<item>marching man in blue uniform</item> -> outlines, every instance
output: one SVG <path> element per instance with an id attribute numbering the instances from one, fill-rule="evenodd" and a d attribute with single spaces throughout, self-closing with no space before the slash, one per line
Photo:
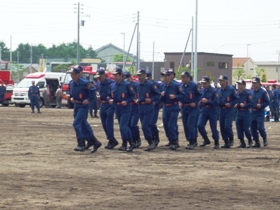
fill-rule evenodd
<path id="1" fill-rule="evenodd" d="M 255 142 L 255 144 L 251 147 L 260 147 L 260 146 L 259 136 L 258 131 L 263 139 L 263 143 L 266 147 L 268 144 L 266 131 L 264 125 L 264 111 L 265 107 L 269 105 L 269 98 L 268 94 L 265 90 L 261 88 L 260 80 L 261 79 L 257 77 L 253 77 L 252 79 L 252 83 L 253 91 L 252 89 L 253 102 L 252 113 L 251 130 L 253 138 Z"/>
<path id="2" fill-rule="evenodd" d="M 182 87 L 184 93 L 185 93 L 184 97 L 181 102 L 182 109 L 181 107 L 182 119 L 183 125 L 186 139 L 189 143 L 189 145 L 185 148 L 187 149 L 191 149 L 191 150 L 195 148 L 197 142 L 196 141 L 197 123 L 193 122 L 197 122 L 198 112 L 199 112 L 198 103 L 200 99 L 201 94 L 198 90 L 197 84 L 191 81 L 191 76 L 189 72 L 186 71 L 181 73 Z"/>
<path id="3" fill-rule="evenodd" d="M 237 130 L 238 139 L 240 140 L 240 145 L 236 148 L 246 148 L 246 142 L 245 144 L 244 137 L 244 133 L 246 134 L 245 135 L 248 140 L 248 145 L 247 147 L 250 148 L 252 147 L 252 141 L 250 128 L 251 122 L 251 114 L 250 109 L 252 108 L 253 104 L 253 99 L 252 95 L 250 91 L 246 89 L 246 82 L 242 79 L 237 82 L 238 86 L 238 90 L 239 98 L 234 106 L 237 110 L 236 128 Z"/>
<path id="4" fill-rule="evenodd" d="M 157 124 L 159 113 L 161 106 L 160 99 L 158 102 L 154 102 L 154 108 L 152 120 L 151 126 L 151 130 L 153 134 L 153 138 L 155 142 L 155 146 L 159 146 L 158 145 L 160 141 L 159 135 L 159 131 L 157 125 Z M 151 72 L 147 72 L 147 80 L 151 81 L 153 84 L 154 86 L 155 84 L 160 91 L 160 86 L 159 82 L 153 79 L 152 76 Z"/>
<path id="5" fill-rule="evenodd" d="M 38 87 L 36 86 L 35 85 L 35 81 L 32 81 L 32 86 L 29 87 L 28 96 L 28 97 L 30 100 L 31 108 L 32 112 L 30 113 L 34 113 L 34 107 L 35 105 L 38 111 L 38 113 L 41 113 L 40 110 L 39 102 L 38 101 L 40 97 L 40 92 Z"/>
<path id="6" fill-rule="evenodd" d="M 116 112 L 116 116 L 119 124 L 121 136 L 122 138 L 122 145 L 119 149 L 120 151 L 124 151 L 131 152 L 136 148 L 136 146 L 132 138 L 132 132 L 130 128 L 129 123 L 131 115 L 131 102 L 133 101 L 135 93 L 133 88 L 130 83 L 122 79 L 123 74 L 122 69 L 118 68 L 113 71 L 113 73 L 116 82 L 111 84 L 110 87 L 110 97 L 108 97 L 109 101 L 110 104 L 115 106 Z M 130 145 L 127 149 L 127 145 L 128 141 Z"/>
<path id="7" fill-rule="evenodd" d="M 217 107 L 219 103 L 219 98 L 218 93 L 217 93 L 215 88 L 210 85 L 210 79 L 208 76 L 204 76 L 201 81 L 200 81 L 203 87 L 201 90 L 202 96 L 201 94 L 201 99 L 198 104 L 201 108 L 201 112 L 199 116 L 198 123 L 197 127 L 204 140 L 200 147 L 203 147 L 211 143 L 207 135 L 207 133 L 205 127 L 208 120 L 209 120 L 210 126 L 212 133 L 212 137 L 214 140 L 214 149 L 219 149 L 219 134 L 217 128 Z"/>
<path id="8" fill-rule="evenodd" d="M 139 119 L 139 115 L 138 104 L 133 101 L 131 103 L 131 113 L 129 125 L 132 133 L 132 137 L 135 144 L 137 148 L 141 146 L 141 142 L 139 126 L 138 125 Z M 130 72 L 123 72 L 123 79 L 130 83 L 133 88 L 135 93 L 136 93 L 136 88 L 138 82 L 133 81 Z M 134 100 L 136 100 L 136 94 L 134 96 Z"/>
<path id="9" fill-rule="evenodd" d="M 154 84 L 145 78 L 147 78 L 146 70 L 145 69 L 141 69 L 137 71 L 137 75 L 139 80 L 139 85 L 138 83 L 136 87 L 137 91 L 137 98 L 135 101 L 139 106 L 139 114 L 143 132 L 144 136 L 147 141 L 149 145 L 145 150 L 145 151 L 149 151 L 155 149 L 155 142 L 153 138 L 153 133 L 151 129 L 152 127 L 153 116 L 154 108 L 154 104 L 158 102 L 160 98 L 160 94 L 161 94 L 156 84 Z"/>
<path id="10" fill-rule="evenodd" d="M 163 88 L 161 94 L 161 99 L 163 103 L 163 107 L 162 118 L 165 131 L 167 137 L 169 141 L 169 149 L 174 150 L 176 150 L 179 146 L 178 138 L 179 134 L 178 129 L 178 124 L 177 124 L 179 112 L 180 112 L 180 108 L 178 102 L 182 100 L 184 96 L 184 94 L 182 90 L 182 88 L 179 83 L 173 80 L 174 71 L 171 68 L 170 70 L 166 70 L 162 72 L 163 80 L 164 83 L 162 87 Z"/>
<path id="11" fill-rule="evenodd" d="M 277 89 L 276 84 L 273 84 L 272 87 L 270 102 L 271 102 L 270 105 L 272 115 L 274 118 L 274 122 L 279 122 L 279 91 Z"/>
<path id="12" fill-rule="evenodd" d="M 70 88 L 70 99 L 74 106 L 74 111 L 73 115 L 74 117 L 73 126 L 75 130 L 78 144 L 74 151 L 83 151 L 93 145 L 92 153 L 96 152 L 101 145 L 101 144 L 94 136 L 93 130 L 87 121 L 88 113 L 89 108 L 88 107 L 89 101 L 93 99 L 95 92 L 95 87 L 90 84 L 90 82 L 80 77 L 80 68 L 73 68 L 71 71 L 72 82 Z M 85 138 L 88 142 L 87 146 L 85 146 Z"/>
<path id="13" fill-rule="evenodd" d="M 234 110 L 233 106 L 236 104 L 237 100 L 239 97 L 236 90 L 231 86 L 228 85 L 228 77 L 225 75 L 220 75 L 219 80 L 221 87 L 218 92 L 219 94 L 220 117 L 220 129 L 222 137 L 224 141 L 224 146 L 220 147 L 223 148 L 230 148 L 230 146 L 233 146 L 234 140 L 234 136 L 232 128 L 232 124 L 234 117 Z"/>
<path id="14" fill-rule="evenodd" d="M 110 95 L 110 85 L 116 81 L 114 81 L 110 79 L 108 79 L 105 73 L 105 70 L 101 69 L 99 69 L 94 77 L 99 79 L 99 82 L 97 83 L 97 87 L 99 94 L 98 98 L 99 97 L 101 102 L 100 109 L 100 115 L 102 126 L 108 140 L 108 144 L 104 147 L 107 149 L 112 149 L 118 145 L 119 144 L 114 135 L 114 117 L 115 107 L 109 104 L 108 98 Z"/>

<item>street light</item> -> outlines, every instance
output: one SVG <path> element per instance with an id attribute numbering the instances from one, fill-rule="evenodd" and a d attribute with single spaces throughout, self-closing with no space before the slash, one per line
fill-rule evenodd
<path id="1" fill-rule="evenodd" d="M 121 33 L 123 36 L 123 71 L 125 67 L 125 33 Z"/>
<path id="2" fill-rule="evenodd" d="M 248 63 L 249 59 L 248 54 L 248 47 L 252 44 L 247 44 L 247 60 L 246 73 L 248 77 Z M 254 76 L 254 75 L 253 74 L 253 76 Z"/>

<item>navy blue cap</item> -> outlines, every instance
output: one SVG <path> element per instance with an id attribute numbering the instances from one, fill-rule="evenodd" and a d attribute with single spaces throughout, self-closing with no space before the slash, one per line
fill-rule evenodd
<path id="1" fill-rule="evenodd" d="M 175 74 L 173 69 L 168 69 L 163 71 L 162 70 L 161 75 L 167 75 L 168 76 L 172 74 Z"/>
<path id="2" fill-rule="evenodd" d="M 246 85 L 246 82 L 242 79 L 241 79 L 236 82 L 237 84 Z"/>
<path id="3" fill-rule="evenodd" d="M 80 65 L 78 65 L 74 68 L 77 68 L 81 71 L 83 71 L 83 67 Z"/>
<path id="4" fill-rule="evenodd" d="M 260 78 L 258 77 L 253 77 L 252 79 L 252 83 L 260 83 Z"/>
<path id="5" fill-rule="evenodd" d="M 186 71 L 185 71 L 181 73 L 181 76 L 184 76 L 191 77 L 190 73 Z"/>
<path id="6" fill-rule="evenodd" d="M 122 72 L 123 72 L 121 68 L 118 68 L 114 69 L 115 70 L 111 73 L 114 74 L 122 74 Z"/>
<path id="7" fill-rule="evenodd" d="M 228 80 L 228 77 L 225 75 L 219 75 L 221 76 L 217 79 L 220 80 Z"/>
<path id="8" fill-rule="evenodd" d="M 146 70 L 142 68 L 138 70 L 137 71 L 137 75 L 146 74 Z"/>
<path id="9" fill-rule="evenodd" d="M 123 76 L 124 78 L 128 78 L 131 77 L 131 76 L 130 72 L 126 71 L 124 73 L 123 71 Z"/>
<path id="10" fill-rule="evenodd" d="M 146 72 L 147 76 L 147 77 L 151 77 L 152 75 L 152 73 L 150 72 Z"/>
<path id="11" fill-rule="evenodd" d="M 105 74 L 105 70 L 101 69 L 98 69 L 95 76 L 93 77 L 97 78 L 100 77 L 100 76 Z"/>
<path id="12" fill-rule="evenodd" d="M 81 72 L 80 69 L 75 67 L 76 68 L 73 68 L 69 71 L 72 73 L 79 74 Z"/>
<path id="13" fill-rule="evenodd" d="M 207 76 L 203 76 L 200 82 L 203 83 L 210 82 L 210 78 Z"/>

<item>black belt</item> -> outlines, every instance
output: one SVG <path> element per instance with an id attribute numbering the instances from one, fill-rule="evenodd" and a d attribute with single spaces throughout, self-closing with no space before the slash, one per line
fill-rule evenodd
<path id="1" fill-rule="evenodd" d="M 165 104 L 163 105 L 165 106 L 172 106 L 176 104 L 178 104 L 178 102 L 173 102 L 175 103 Z"/>
<path id="2" fill-rule="evenodd" d="M 74 100 L 75 103 L 79 103 L 80 104 L 84 102 L 82 101 Z"/>

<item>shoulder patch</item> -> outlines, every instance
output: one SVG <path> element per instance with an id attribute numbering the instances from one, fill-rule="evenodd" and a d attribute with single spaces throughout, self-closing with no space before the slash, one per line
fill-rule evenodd
<path id="1" fill-rule="evenodd" d="M 249 96 L 250 101 L 253 97 L 252 95 L 249 95 Z"/>
<path id="2" fill-rule="evenodd" d="M 183 92 L 182 91 L 182 87 L 180 86 L 179 86 L 179 91 Z"/>
<path id="3" fill-rule="evenodd" d="M 219 94 L 217 93 L 215 94 L 218 99 L 219 95 Z"/>
<path id="4" fill-rule="evenodd" d="M 89 90 L 92 86 L 90 83 L 88 83 L 87 87 Z"/>
<path id="5" fill-rule="evenodd" d="M 154 85 L 154 89 L 157 89 L 157 85 Z"/>
<path id="6" fill-rule="evenodd" d="M 130 90 L 133 91 L 133 87 L 131 86 L 130 85 Z"/>

